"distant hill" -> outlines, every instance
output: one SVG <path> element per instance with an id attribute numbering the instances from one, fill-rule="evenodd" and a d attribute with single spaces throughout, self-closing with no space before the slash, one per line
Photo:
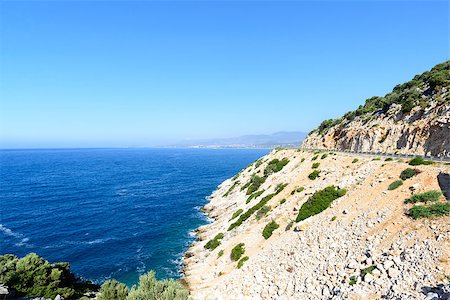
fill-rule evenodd
<path id="1" fill-rule="evenodd" d="M 276 133 L 265 135 L 246 135 L 237 137 L 216 139 L 185 140 L 168 146 L 171 147 L 187 147 L 210 148 L 264 148 L 287 147 L 298 147 L 306 136 L 307 134 L 303 132 L 276 132 Z"/>
<path id="2" fill-rule="evenodd" d="M 412 80 L 394 87 L 393 91 L 382 97 L 375 96 L 366 100 L 365 104 L 360 106 L 354 111 L 349 112 L 340 118 L 323 121 L 317 129 L 313 130 L 303 142 L 303 148 L 337 149 L 364 152 L 375 152 L 443 156 L 450 157 L 450 61 L 446 61 L 419 75 L 415 76 Z"/>

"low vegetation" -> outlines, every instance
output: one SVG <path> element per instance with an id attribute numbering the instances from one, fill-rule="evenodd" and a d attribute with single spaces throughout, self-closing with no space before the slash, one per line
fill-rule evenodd
<path id="1" fill-rule="evenodd" d="M 416 203 L 420 202 L 424 203 L 431 202 L 437 202 L 442 195 L 442 193 L 438 191 L 429 191 L 424 193 L 416 194 L 414 195 L 404 201 L 406 203 Z"/>
<path id="2" fill-rule="evenodd" d="M 271 160 L 268 164 L 264 170 L 264 176 L 268 176 L 271 174 L 281 171 L 285 165 L 287 165 L 289 162 L 290 161 L 286 158 L 281 159 L 283 160 L 275 159 Z"/>
<path id="3" fill-rule="evenodd" d="M 291 191 L 291 195 L 294 195 L 295 193 L 299 193 L 303 191 L 304 189 L 304 187 L 297 187 L 297 188 Z"/>
<path id="4" fill-rule="evenodd" d="M 212 239 L 205 244 L 204 248 L 211 250 L 213 250 L 217 248 L 221 243 L 221 239 L 223 239 L 224 235 L 223 233 L 219 233 Z"/>
<path id="5" fill-rule="evenodd" d="M 0 283 L 17 290 L 19 296 L 35 296 L 54 299 L 58 294 L 65 298 L 77 298 L 82 297 L 83 293 L 92 291 L 98 289 L 97 285 L 93 284 L 89 281 L 84 281 L 74 275 L 70 270 L 70 264 L 65 262 L 61 263 L 51 263 L 34 253 L 31 253 L 22 258 L 16 256 L 11 254 L 7 254 L 0 256 Z"/>
<path id="6" fill-rule="evenodd" d="M 356 158 L 352 160 L 352 163 L 355 163 L 359 161 L 360 160 Z"/>
<path id="7" fill-rule="evenodd" d="M 255 174 L 251 176 L 250 182 L 246 194 L 249 195 L 253 193 L 258 190 L 260 186 L 264 183 L 266 179 L 265 177 L 261 177 Z"/>
<path id="8" fill-rule="evenodd" d="M 403 184 L 403 181 L 401 180 L 397 180 L 393 182 L 388 186 L 388 190 L 393 190 L 397 188 Z"/>
<path id="9" fill-rule="evenodd" d="M 304 220 L 321 212 L 330 206 L 332 202 L 336 199 L 345 195 L 347 190 L 343 189 L 339 189 L 334 186 L 330 186 L 316 192 L 303 204 L 299 210 L 296 220 L 298 222 Z"/>
<path id="10" fill-rule="evenodd" d="M 410 209 L 409 210 L 407 214 L 413 219 L 428 218 L 438 217 L 450 214 L 450 202 L 445 202 L 447 203 L 435 203 L 429 206 L 415 206 Z"/>
<path id="11" fill-rule="evenodd" d="M 246 256 L 242 258 L 238 261 L 237 268 L 238 268 L 240 269 L 244 264 L 248 259 L 249 261 L 249 257 L 247 256 Z"/>
<path id="12" fill-rule="evenodd" d="M 386 161 L 393 161 L 393 158 L 389 157 L 384 160 Z"/>
<path id="13" fill-rule="evenodd" d="M 240 184 L 240 182 L 239 181 L 235 181 L 233 184 L 227 191 L 223 196 L 224 197 L 228 197 L 229 194 L 233 191 L 236 186 Z"/>
<path id="14" fill-rule="evenodd" d="M 433 162 L 428 160 L 425 160 L 421 157 L 416 157 L 409 161 L 409 165 L 413 166 L 422 165 L 429 165 L 433 164 Z"/>
<path id="15" fill-rule="evenodd" d="M 110 280 L 108 280 L 103 283 L 100 289 L 100 294 L 97 299 L 100 300 L 121 300 L 126 298 L 129 292 L 128 288 L 125 284 L 121 283 L 114 279 Z"/>
<path id="16" fill-rule="evenodd" d="M 312 164 L 312 169 L 317 169 L 320 165 L 321 164 L 317 162 Z"/>
<path id="17" fill-rule="evenodd" d="M 356 284 L 357 282 L 357 277 L 355 276 L 351 276 L 349 279 L 349 285 L 351 285 L 351 286 Z"/>
<path id="18" fill-rule="evenodd" d="M 257 198 L 262 194 L 264 193 L 264 190 L 260 190 L 262 191 L 258 191 L 251 194 L 246 201 L 246 204 L 248 204 L 252 199 Z"/>
<path id="19" fill-rule="evenodd" d="M 275 221 L 272 221 L 266 225 L 263 230 L 262 234 L 265 239 L 267 239 L 272 235 L 273 231 L 280 227 L 279 226 Z"/>
<path id="20" fill-rule="evenodd" d="M 322 155 L 321 158 L 322 159 L 324 159 L 329 155 L 326 153 Z"/>
<path id="21" fill-rule="evenodd" d="M 242 214 L 243 210 L 244 209 L 239 209 L 235 212 L 234 212 L 230 220 L 232 220 L 236 218 L 241 214 Z"/>
<path id="22" fill-rule="evenodd" d="M 312 157 L 311 161 L 312 159 L 312 161 L 317 160 L 318 156 L 319 155 L 314 155 L 316 156 Z"/>
<path id="23" fill-rule="evenodd" d="M 221 249 L 218 253 L 218 257 L 219 257 L 223 256 L 224 252 L 223 248 L 222 251 Z"/>
<path id="24" fill-rule="evenodd" d="M 277 194 L 284 190 L 284 188 L 289 184 L 285 183 L 280 183 L 276 186 L 275 191 L 276 195 Z"/>
<path id="25" fill-rule="evenodd" d="M 280 205 L 285 203 L 286 201 L 286 199 L 284 198 L 280 200 Z"/>
<path id="26" fill-rule="evenodd" d="M 421 171 L 417 169 L 407 168 L 401 172 L 400 177 L 402 180 L 406 180 L 411 178 L 416 175 L 420 173 Z"/>
<path id="27" fill-rule="evenodd" d="M 240 243 L 237 245 L 231 250 L 230 257 L 232 261 L 238 261 L 245 252 L 245 245 L 244 243 Z"/>
<path id="28" fill-rule="evenodd" d="M 368 274 L 372 274 L 372 273 L 376 268 L 375 264 L 365 268 L 361 270 L 360 274 L 361 278 L 363 278 Z"/>
<path id="29" fill-rule="evenodd" d="M 267 213 L 271 210 L 271 206 L 266 205 L 265 204 L 262 208 L 257 211 L 256 215 L 256 219 L 259 220 L 267 215 Z"/>
<path id="30" fill-rule="evenodd" d="M 246 220 L 254 213 L 260 209 L 277 194 L 275 192 L 264 197 L 257 204 L 250 208 L 244 213 L 239 216 L 238 220 L 237 220 L 229 226 L 228 231 L 230 231 L 235 228 L 239 226 Z"/>
<path id="31" fill-rule="evenodd" d="M 314 180 L 319 176 L 320 172 L 320 170 L 314 170 L 313 172 L 308 175 L 308 177 L 310 180 Z"/>
<path id="32" fill-rule="evenodd" d="M 128 295 L 124 300 L 141 300 L 145 299 L 178 300 L 182 300 L 189 299 L 189 292 L 179 283 L 181 282 L 171 279 L 161 280 L 157 280 L 153 271 L 152 271 L 139 277 L 139 286 L 133 285 Z"/>

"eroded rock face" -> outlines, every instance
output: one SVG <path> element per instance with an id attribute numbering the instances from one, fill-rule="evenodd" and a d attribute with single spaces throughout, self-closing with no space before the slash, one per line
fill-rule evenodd
<path id="1" fill-rule="evenodd" d="M 302 147 L 309 148 L 349 150 L 357 152 L 369 152 L 392 153 L 438 156 L 450 156 L 450 105 L 448 101 L 440 104 L 436 101 L 432 101 L 430 106 L 424 110 L 420 107 L 415 107 L 410 113 L 402 113 L 400 105 L 393 104 L 387 113 L 378 112 L 368 115 L 357 117 L 352 122 L 343 122 L 329 129 L 326 133 L 322 134 L 315 132 L 311 134 L 304 140 Z"/>

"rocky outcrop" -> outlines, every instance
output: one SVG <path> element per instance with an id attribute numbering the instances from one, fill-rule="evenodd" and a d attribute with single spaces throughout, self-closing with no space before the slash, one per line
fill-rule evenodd
<path id="1" fill-rule="evenodd" d="M 369 117 L 357 117 L 353 121 L 340 124 L 331 128 L 325 133 L 313 132 L 305 139 L 302 145 L 303 148 L 348 150 L 356 152 L 392 153 L 434 156 L 450 156 L 450 103 L 444 103 L 432 102 L 430 106 L 424 110 L 416 106 L 410 113 L 403 113 L 400 105 L 394 104 L 386 114 L 379 111 Z"/>
<path id="2" fill-rule="evenodd" d="M 382 97 L 371 97 L 355 111 L 349 112 L 340 118 L 332 120 L 326 120 L 316 129 L 311 132 L 303 142 L 302 147 L 312 149 L 325 149 L 348 150 L 354 152 L 364 152 L 437 156 L 450 157 L 450 61 L 447 61 L 420 75 L 416 75 L 411 81 L 396 86 L 392 92 Z"/>

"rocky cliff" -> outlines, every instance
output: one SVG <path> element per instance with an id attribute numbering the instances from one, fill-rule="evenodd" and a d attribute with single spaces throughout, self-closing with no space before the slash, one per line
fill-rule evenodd
<path id="1" fill-rule="evenodd" d="M 315 130 L 311 132 L 301 146 L 305 148 L 349 150 L 359 152 L 394 153 L 436 156 L 450 156 L 450 61 L 447 61 L 420 75 L 416 76 L 410 81 L 395 87 L 392 92 L 382 97 L 374 97 L 367 99 L 365 105 L 361 106 L 356 110 L 348 113 L 342 117 L 334 120 L 326 120 Z"/>

